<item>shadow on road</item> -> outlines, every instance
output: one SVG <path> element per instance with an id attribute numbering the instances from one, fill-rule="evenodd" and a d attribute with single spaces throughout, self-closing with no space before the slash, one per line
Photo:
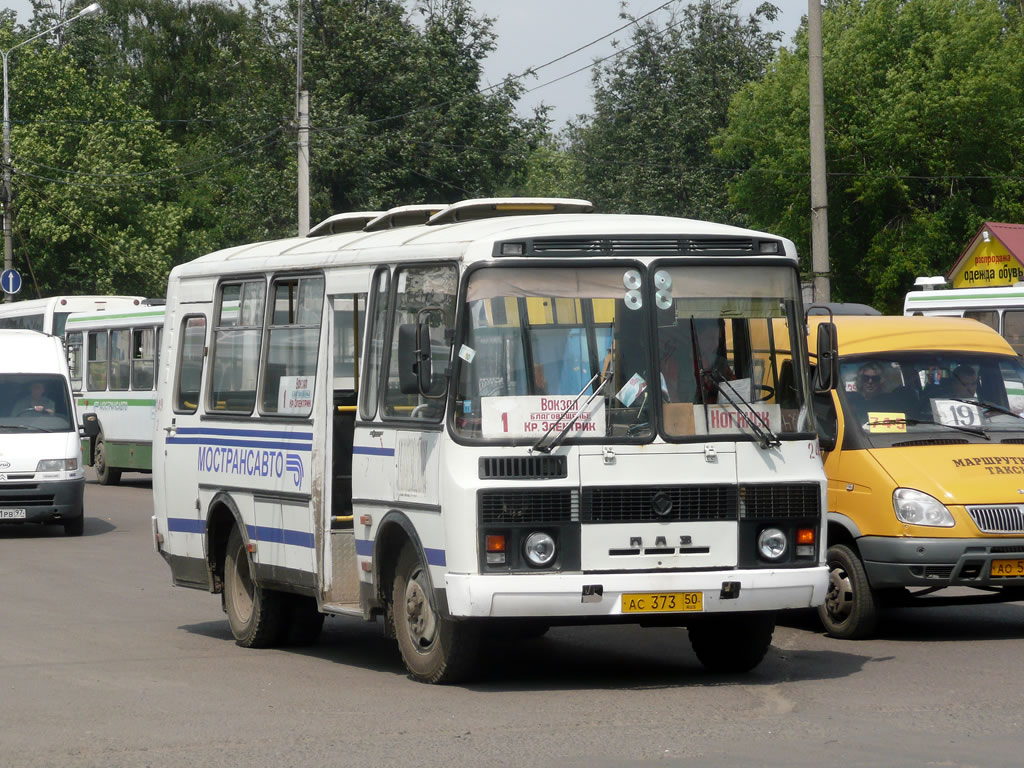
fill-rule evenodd
<path id="1" fill-rule="evenodd" d="M 860 672 L 865 663 L 880 660 L 857 652 L 857 645 L 845 650 L 802 650 L 771 648 L 762 664 L 748 674 L 725 675 L 707 673 L 691 651 L 686 631 L 676 628 L 644 629 L 632 626 L 602 626 L 594 627 L 557 627 L 541 638 L 511 641 L 493 640 L 486 646 L 477 680 L 462 687 L 480 691 L 544 691 L 585 689 L 634 690 L 680 687 L 738 685 L 773 685 L 784 682 L 841 678 Z M 331 662 L 394 675 L 406 675 L 395 641 L 382 636 L 381 624 L 367 624 L 354 619 L 330 617 L 318 642 L 313 646 L 283 650 Z M 233 642 L 227 620 L 181 626 L 187 632 Z"/>
<path id="2" fill-rule="evenodd" d="M 51 538 L 62 539 L 67 538 L 70 543 L 76 540 L 80 537 L 66 537 L 62 525 L 43 525 L 36 523 L 23 523 L 9 524 L 0 524 L 0 539 L 32 539 Z M 115 530 L 116 526 L 103 519 L 91 517 L 87 513 L 85 516 L 83 536 L 95 536 L 105 534 Z"/>

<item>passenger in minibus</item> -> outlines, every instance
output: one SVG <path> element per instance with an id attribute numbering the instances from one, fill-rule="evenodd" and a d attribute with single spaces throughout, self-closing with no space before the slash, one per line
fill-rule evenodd
<path id="1" fill-rule="evenodd" d="M 960 365 L 953 372 L 951 378 L 951 395 L 954 398 L 967 399 L 975 399 L 977 395 L 978 374 L 971 365 Z"/>

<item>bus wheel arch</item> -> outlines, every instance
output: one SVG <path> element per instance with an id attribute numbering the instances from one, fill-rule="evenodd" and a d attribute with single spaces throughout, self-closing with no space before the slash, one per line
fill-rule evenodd
<path id="1" fill-rule="evenodd" d="M 244 524 L 237 507 L 229 495 L 222 492 L 215 495 L 209 506 L 206 524 L 206 539 L 207 563 L 211 578 L 211 592 L 223 594 L 225 568 L 228 540 L 233 528 L 244 531 Z"/>

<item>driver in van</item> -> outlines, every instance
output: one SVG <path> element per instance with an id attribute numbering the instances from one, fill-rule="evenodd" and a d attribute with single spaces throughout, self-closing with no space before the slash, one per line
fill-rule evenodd
<path id="1" fill-rule="evenodd" d="M 53 414 L 55 411 L 55 406 L 54 401 L 44 395 L 45 387 L 44 382 L 38 381 L 33 381 L 30 386 L 29 394 L 19 399 L 15 404 L 10 415 L 16 416 L 23 413 L 33 411 L 39 413 Z"/>

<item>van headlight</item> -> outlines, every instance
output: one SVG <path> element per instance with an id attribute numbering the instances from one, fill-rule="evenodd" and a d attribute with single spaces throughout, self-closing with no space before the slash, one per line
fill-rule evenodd
<path id="1" fill-rule="evenodd" d="M 58 459 L 40 460 L 37 465 L 36 472 L 69 471 L 74 471 L 78 469 L 78 462 L 77 458 L 72 458 L 68 459 Z"/>
<path id="2" fill-rule="evenodd" d="M 953 516 L 945 506 L 932 496 L 917 490 L 905 488 L 897 488 L 893 495 L 893 501 L 896 517 L 902 522 L 907 524 L 937 527 L 953 527 L 955 523 Z"/>

